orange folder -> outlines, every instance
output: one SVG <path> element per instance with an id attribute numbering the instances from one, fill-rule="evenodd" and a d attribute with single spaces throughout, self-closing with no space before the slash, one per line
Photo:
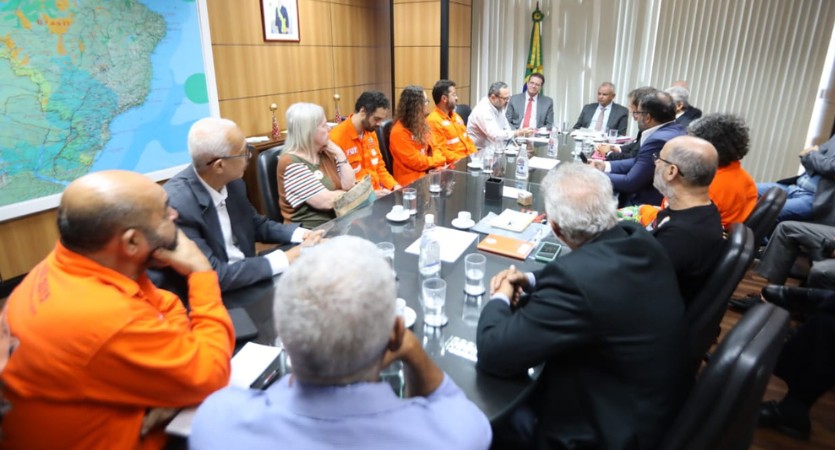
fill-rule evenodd
<path id="1" fill-rule="evenodd" d="M 489 234 L 478 244 L 477 249 L 521 260 L 525 260 L 536 245 L 532 242 L 494 234 Z"/>

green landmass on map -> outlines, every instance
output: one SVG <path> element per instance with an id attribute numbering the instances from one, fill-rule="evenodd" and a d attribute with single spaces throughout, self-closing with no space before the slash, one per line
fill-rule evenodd
<path id="1" fill-rule="evenodd" d="M 128 109 L 142 104 L 148 96 L 152 75 L 151 54 L 166 34 L 165 19 L 138 1 L 85 1 L 81 7 L 76 1 L 58 0 L 38 2 L 22 0 L 0 1 L 0 123 L 0 206 L 61 192 L 67 183 L 89 171 L 96 157 L 108 141 L 110 121 Z"/>

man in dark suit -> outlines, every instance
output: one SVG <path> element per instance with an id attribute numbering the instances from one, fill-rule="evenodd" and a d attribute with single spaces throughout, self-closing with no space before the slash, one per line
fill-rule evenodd
<path id="1" fill-rule="evenodd" d="M 689 103 L 689 90 L 680 86 L 674 86 L 665 90 L 672 98 L 675 104 L 676 117 L 675 121 L 686 128 L 691 122 L 701 117 L 703 113 L 697 108 L 692 107 Z"/>
<path id="2" fill-rule="evenodd" d="M 544 83 L 544 77 L 540 72 L 531 74 L 527 83 L 527 92 L 513 95 L 510 100 L 506 112 L 506 116 L 510 125 L 515 129 L 538 129 L 544 127 L 550 129 L 553 127 L 553 100 L 549 97 L 541 95 L 541 90 Z"/>
<path id="3" fill-rule="evenodd" d="M 204 118 L 195 123 L 189 132 L 188 143 L 192 164 L 169 180 L 164 186 L 171 206 L 178 212 L 177 224 L 199 247 L 208 258 L 218 277 L 222 292 L 250 285 L 269 278 L 283 271 L 300 253 L 299 246 L 286 251 L 276 250 L 264 256 L 255 255 L 255 242 L 288 244 L 306 241 L 304 245 L 314 245 L 321 237 L 321 232 L 312 233 L 297 226 L 278 223 L 258 214 L 248 200 L 242 177 L 251 155 L 240 128 L 230 120 L 215 118 Z M 181 277 L 171 271 L 151 273 L 152 279 L 159 285 L 180 293 Z"/>
<path id="4" fill-rule="evenodd" d="M 597 103 L 588 104 L 584 106 L 578 119 L 573 128 L 575 129 L 584 128 L 588 128 L 603 132 L 607 129 L 617 129 L 620 136 L 625 136 L 628 124 L 628 109 L 612 101 L 616 97 L 615 86 L 610 82 L 604 82 L 599 86 L 597 94 Z"/>
<path id="5" fill-rule="evenodd" d="M 518 437 L 529 437 L 540 448 L 622 448 L 654 449 L 687 395 L 692 380 L 687 367 L 688 339 L 683 304 L 669 260 L 660 244 L 637 223 L 618 222 L 611 184 L 602 173 L 582 164 L 563 164 L 546 176 L 541 185 L 551 230 L 573 250 L 549 263 L 536 273 L 521 273 L 512 266 L 491 279 L 491 299 L 484 307 L 477 329 L 478 369 L 501 376 L 526 375 L 528 368 L 545 363 L 533 401 L 512 415 Z M 517 447 L 529 442 L 506 442 L 506 429 L 496 428 L 496 444 Z M 537 418 L 535 428 L 525 435 L 524 413 L 532 411 Z"/>
<path id="6" fill-rule="evenodd" d="M 637 108 L 632 113 L 641 133 L 640 146 L 636 157 L 617 161 L 589 161 L 597 168 L 607 173 L 620 199 L 620 206 L 639 205 L 643 204 L 660 205 L 662 196 L 653 185 L 655 163 L 654 155 L 658 154 L 669 139 L 686 134 L 685 129 L 674 121 L 675 117 L 674 105 L 669 94 L 655 90 L 638 99 Z"/>

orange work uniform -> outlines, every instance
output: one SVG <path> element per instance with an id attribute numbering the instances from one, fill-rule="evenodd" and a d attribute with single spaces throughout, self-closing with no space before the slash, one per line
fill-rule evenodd
<path id="1" fill-rule="evenodd" d="M 390 139 L 390 149 L 392 154 L 394 177 L 400 185 L 404 186 L 421 177 L 429 170 L 444 165 L 447 159 L 441 151 L 432 151 L 432 145 L 424 144 L 415 141 L 411 132 L 398 120 L 392 128 Z M 427 138 L 431 141 L 431 132 Z"/>
<path id="2" fill-rule="evenodd" d="M 231 320 L 222 302 L 216 273 L 212 271 L 193 273 L 188 278 L 191 313 L 187 313 L 177 296 L 155 287 L 144 274 L 136 281 L 66 248 L 59 243 L 50 255 L 33 269 L 8 298 L 7 318 L 11 333 L 21 341 L 3 372 L 4 394 L 13 406 L 4 418 L 2 448 L 120 449 L 159 448 L 166 442 L 160 430 L 141 440 L 140 430 L 147 407 L 179 407 L 197 404 L 210 394 L 228 383 L 234 336 Z"/>
<path id="3" fill-rule="evenodd" d="M 750 174 L 743 169 L 739 161 L 734 161 L 727 165 L 718 168 L 714 178 L 709 188 L 709 196 L 720 212 L 723 227 L 736 222 L 744 222 L 756 205 L 758 194 L 756 184 Z"/>
<path id="4" fill-rule="evenodd" d="M 330 139 L 343 150 L 355 174 L 355 179 L 360 180 L 366 175 L 370 176 L 373 190 L 378 190 L 382 188 L 392 190 L 397 183 L 392 175 L 387 171 L 375 131 L 365 131 L 361 137 L 357 132 L 351 120 L 353 114 L 340 123 L 330 131 Z"/>
<path id="5" fill-rule="evenodd" d="M 436 106 L 432 113 L 428 116 L 427 121 L 433 136 L 433 141 L 437 143 L 441 152 L 443 153 L 446 159 L 446 163 L 453 163 L 477 151 L 474 143 L 468 134 L 466 126 L 462 118 L 454 111 L 450 115 Z"/>

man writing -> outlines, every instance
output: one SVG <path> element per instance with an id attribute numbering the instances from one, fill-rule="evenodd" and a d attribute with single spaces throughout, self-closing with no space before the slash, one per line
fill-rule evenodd
<path id="1" fill-rule="evenodd" d="M 458 101 L 455 82 L 448 80 L 439 80 L 434 85 L 432 91 L 433 100 L 436 106 L 426 119 L 437 148 L 444 154 L 447 164 L 452 163 L 477 151 L 474 143 L 467 133 L 467 129 L 462 118 L 455 111 Z"/>
<path id="2" fill-rule="evenodd" d="M 401 187 L 387 170 L 376 134 L 376 129 L 386 118 L 390 104 L 388 100 L 383 93 L 376 91 L 366 91 L 361 94 L 356 102 L 354 112 L 345 120 L 341 122 L 330 131 L 330 139 L 343 150 L 349 163 L 354 171 L 355 179 L 360 180 L 369 175 L 371 179 L 372 187 L 379 197 Z"/>
<path id="3" fill-rule="evenodd" d="M 538 129 L 543 127 L 550 130 L 554 126 L 553 111 L 553 99 L 540 93 L 545 81 L 544 76 L 540 73 L 532 73 L 527 82 L 527 92 L 514 95 L 510 98 L 506 114 L 508 120 L 511 126 L 515 129 L 523 128 L 521 129 L 531 128 Z"/>
<path id="4" fill-rule="evenodd" d="M 210 397 L 198 409 L 189 443 L 192 449 L 273 448 L 325 449 L 414 448 L 488 449 L 492 432 L 486 418 L 445 373 L 436 366 L 413 333 L 405 328 L 403 320 L 395 311 L 395 279 L 387 262 L 374 244 L 356 237 L 342 236 L 330 240 L 312 249 L 286 272 L 279 281 L 274 306 L 276 330 L 292 363 L 292 372 L 262 391 L 229 387 Z M 379 380 L 380 369 L 397 360 L 403 363 L 408 399 L 399 399 L 388 384 Z M 333 254 L 343 256 L 351 264 L 334 264 Z"/>
<path id="5" fill-rule="evenodd" d="M 264 256 L 255 255 L 255 242 L 274 243 L 299 243 L 305 240 L 305 245 L 313 245 L 321 238 L 322 232 L 313 233 L 297 226 L 278 223 L 258 214 L 248 201 L 242 177 L 251 155 L 240 128 L 231 120 L 216 118 L 205 118 L 196 122 L 189 132 L 188 143 L 192 164 L 169 180 L 164 187 L 170 199 L 170 204 L 178 213 L 177 225 L 193 240 L 208 258 L 218 275 L 222 292 L 254 284 L 280 273 L 301 254 L 299 246 L 286 251 L 277 250 Z M 182 278 L 169 270 L 152 274 L 157 285 L 173 290 L 182 296 Z"/>
<path id="6" fill-rule="evenodd" d="M 221 301 L 217 277 L 204 254 L 175 225 L 176 212 L 169 206 L 166 192 L 150 179 L 132 172 L 106 171 L 84 176 L 67 186 L 58 209 L 59 242 L 51 254 L 31 271 L 8 299 L 7 318 L 12 334 L 21 342 L 3 371 L 4 393 L 13 406 L 4 419 L 2 448 L 110 449 L 115 448 L 162 448 L 166 436 L 161 431 L 139 436 L 146 410 L 157 407 L 179 407 L 194 404 L 228 383 L 234 338 L 231 321 Z M 155 288 L 144 273 L 150 264 L 169 265 L 187 278 L 191 310 L 189 314 L 174 294 Z"/>

